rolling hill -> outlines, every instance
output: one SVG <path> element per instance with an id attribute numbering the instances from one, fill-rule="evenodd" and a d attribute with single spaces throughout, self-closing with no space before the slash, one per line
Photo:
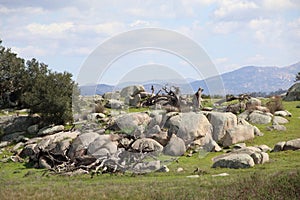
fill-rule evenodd
<path id="1" fill-rule="evenodd" d="M 295 75 L 300 71 L 300 62 L 289 66 L 283 67 L 268 67 L 248 66 L 242 67 L 236 70 L 222 74 L 221 75 L 224 85 L 227 94 L 235 94 L 257 92 L 265 92 L 267 93 L 279 90 L 280 89 L 286 90 L 293 84 L 295 79 Z M 81 94 L 84 95 L 103 94 L 107 92 L 120 89 L 120 88 L 111 85 L 101 84 L 92 86 L 80 86 Z M 187 79 L 186 83 L 175 84 L 181 88 L 182 93 L 191 93 L 191 88 L 195 91 L 200 87 L 204 88 L 204 92 L 208 91 L 207 87 L 205 83 L 210 82 L 216 77 L 211 77 L 211 78 L 189 82 L 192 79 Z M 153 83 L 136 83 L 144 85 L 147 91 L 150 90 L 152 84 L 156 85 L 154 80 Z M 161 85 L 161 81 L 158 81 L 157 87 Z M 173 80 L 175 83 L 177 82 Z"/>

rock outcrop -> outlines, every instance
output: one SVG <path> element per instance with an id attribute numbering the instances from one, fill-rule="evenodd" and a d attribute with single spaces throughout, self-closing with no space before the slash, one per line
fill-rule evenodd
<path id="1" fill-rule="evenodd" d="M 300 83 L 295 83 L 294 85 L 289 88 L 285 97 L 284 100 L 289 101 L 299 101 L 300 99 Z"/>

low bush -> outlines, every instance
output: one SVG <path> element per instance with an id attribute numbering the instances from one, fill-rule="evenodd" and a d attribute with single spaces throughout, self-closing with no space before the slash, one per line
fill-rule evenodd
<path id="1" fill-rule="evenodd" d="M 266 103 L 266 107 L 269 109 L 272 114 L 273 114 L 277 111 L 284 110 L 284 107 L 282 103 L 282 98 L 280 96 L 277 96 L 270 98 L 270 101 Z"/>

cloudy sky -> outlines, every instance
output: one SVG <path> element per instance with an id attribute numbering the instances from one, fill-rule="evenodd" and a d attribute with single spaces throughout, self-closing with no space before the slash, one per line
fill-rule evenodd
<path id="1" fill-rule="evenodd" d="M 200 45 L 210 58 L 220 73 L 226 72 L 246 65 L 265 66 L 286 66 L 300 61 L 300 0 L 167 0 L 88 0 L 74 0 L 70 1 L 52 0 L 0 0 L 0 37 L 5 47 L 10 47 L 22 57 L 28 59 L 35 57 L 40 61 L 48 64 L 51 69 L 58 71 L 69 71 L 76 77 L 87 58 L 97 47 L 107 40 L 127 31 L 153 27 L 175 31 L 188 37 Z M 110 83 L 115 82 L 114 75 L 120 66 L 142 66 L 151 63 L 158 63 L 165 66 L 174 66 L 177 73 L 185 73 L 184 78 L 199 78 L 194 76 L 192 70 L 179 71 L 187 64 L 179 59 L 167 54 L 151 50 L 146 50 L 133 53 L 120 59 L 114 63 L 116 69 L 111 71 L 104 81 Z"/>

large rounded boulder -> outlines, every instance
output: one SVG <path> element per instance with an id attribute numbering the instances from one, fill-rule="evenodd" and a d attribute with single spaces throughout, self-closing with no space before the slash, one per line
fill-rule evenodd
<path id="1" fill-rule="evenodd" d="M 300 99 L 300 83 L 295 83 L 294 85 L 289 88 L 285 98 L 284 99 L 284 100 L 289 101 L 299 101 Z"/>
<path id="2" fill-rule="evenodd" d="M 186 144 L 187 144 L 199 138 L 206 136 L 207 134 L 211 135 L 212 133 L 212 127 L 207 118 L 201 113 L 190 112 L 188 113 L 179 113 L 176 115 L 171 117 L 165 124 L 166 128 L 169 128 L 168 133 L 171 137 L 172 134 L 178 135 L 177 136 L 184 140 Z"/>

